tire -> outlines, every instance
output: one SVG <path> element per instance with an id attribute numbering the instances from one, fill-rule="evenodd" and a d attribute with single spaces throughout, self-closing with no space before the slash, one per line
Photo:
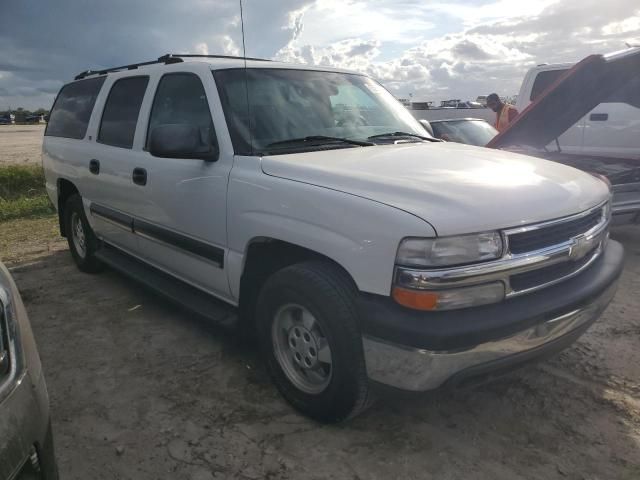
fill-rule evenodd
<path id="1" fill-rule="evenodd" d="M 39 462 L 41 473 L 43 480 L 58 480 L 59 477 L 57 465 L 55 457 L 52 430 L 51 425 L 49 424 L 44 442 L 38 449 Z"/>
<path id="2" fill-rule="evenodd" d="M 88 273 L 95 273 L 100 272 L 103 268 L 103 263 L 94 256 L 100 246 L 100 242 L 95 235 L 88 222 L 85 214 L 82 199 L 78 194 L 74 194 L 67 199 L 64 209 L 64 225 L 70 252 L 76 264 L 81 271 Z M 82 228 L 78 231 L 78 224 Z"/>
<path id="3" fill-rule="evenodd" d="M 327 262 L 312 261 L 289 266 L 275 273 L 267 280 L 261 290 L 257 304 L 257 322 L 258 340 L 269 372 L 278 390 L 293 407 L 302 413 L 320 422 L 335 423 L 354 417 L 366 409 L 373 401 L 369 388 L 355 302 L 357 290 L 344 272 Z"/>

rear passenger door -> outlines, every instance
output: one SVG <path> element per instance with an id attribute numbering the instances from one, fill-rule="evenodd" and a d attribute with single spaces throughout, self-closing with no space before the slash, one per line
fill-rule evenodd
<path id="1" fill-rule="evenodd" d="M 134 166 L 146 170 L 147 182 L 144 187 L 138 187 L 142 193 L 142 200 L 136 203 L 134 228 L 139 237 L 140 254 L 151 264 L 178 277 L 190 284 L 220 297 L 228 298 L 229 286 L 225 270 L 226 242 L 226 195 L 228 179 L 233 162 L 233 152 L 228 141 L 222 147 L 216 134 L 216 125 L 224 127 L 224 120 L 211 71 L 203 65 L 200 73 L 194 65 L 191 72 L 186 65 L 183 71 L 168 72 L 158 76 L 154 95 L 143 115 L 148 115 L 148 125 L 145 136 L 147 144 L 152 130 L 157 127 L 170 124 L 187 124 L 197 126 L 202 137 L 210 139 L 218 146 L 219 156 L 212 160 L 156 157 L 145 151 Z"/>
<path id="2" fill-rule="evenodd" d="M 90 211 L 94 230 L 102 239 L 131 253 L 137 252 L 137 239 L 132 231 L 134 205 L 140 201 L 140 192 L 133 180 L 133 167 L 136 163 L 136 159 L 143 155 L 142 151 L 134 149 L 134 141 L 136 136 L 139 113 L 149 81 L 149 76 L 131 76 L 114 80 L 103 108 L 100 121 L 97 127 L 95 146 L 89 166 L 89 189 Z"/>
<path id="3" fill-rule="evenodd" d="M 584 148 L 582 153 L 590 155 L 640 159 L 640 77 L 636 77 L 624 88 L 612 95 L 606 102 L 602 103 L 592 110 L 586 117 L 586 125 L 584 137 Z"/>
<path id="4" fill-rule="evenodd" d="M 92 134 L 90 128 L 90 121 L 97 115 L 93 114 L 94 108 L 99 99 L 103 97 L 103 86 L 105 82 L 105 77 L 98 77 L 75 81 L 64 86 L 58 95 L 55 102 L 44 134 L 42 158 L 46 181 L 46 187 L 51 199 L 55 202 L 60 192 L 58 182 L 61 179 L 72 182 L 80 192 L 86 209 L 89 199 L 89 160 L 93 154 Z"/>

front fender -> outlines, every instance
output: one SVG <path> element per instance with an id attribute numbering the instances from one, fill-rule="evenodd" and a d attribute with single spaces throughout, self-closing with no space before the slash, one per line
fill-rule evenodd
<path id="1" fill-rule="evenodd" d="M 228 268 L 231 291 L 237 299 L 246 250 L 255 238 L 269 238 L 283 241 L 314 251 L 331 259 L 340 265 L 349 273 L 360 290 L 364 292 L 386 295 L 390 293 L 396 253 L 400 240 L 408 236 L 434 237 L 436 233 L 427 222 L 409 213 L 387 205 L 350 194 L 309 184 L 266 175 L 257 169 L 235 167 L 229 185 L 229 216 L 228 227 L 229 243 Z"/>

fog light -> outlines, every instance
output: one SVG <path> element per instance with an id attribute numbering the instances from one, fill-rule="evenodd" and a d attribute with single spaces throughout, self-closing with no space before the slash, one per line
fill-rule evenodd
<path id="1" fill-rule="evenodd" d="M 409 308 L 426 311 L 439 310 L 447 310 L 465 308 L 499 302 L 503 300 L 505 295 L 504 285 L 500 282 L 491 283 L 474 286 L 453 289 L 439 290 L 420 290 L 408 289 L 400 287 L 394 287 L 392 291 L 392 296 L 397 303 Z"/>

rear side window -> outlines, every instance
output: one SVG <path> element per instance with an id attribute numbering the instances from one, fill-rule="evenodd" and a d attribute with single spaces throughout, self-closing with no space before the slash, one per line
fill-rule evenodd
<path id="1" fill-rule="evenodd" d="M 105 105 L 97 141 L 104 144 L 124 148 L 132 148 L 139 113 L 148 82 L 148 77 L 132 77 L 118 80 L 113 85 Z"/>
<path id="2" fill-rule="evenodd" d="M 214 128 L 206 95 L 201 80 L 197 75 L 190 73 L 171 73 L 163 76 L 157 88 L 151 112 L 147 134 L 147 146 L 151 131 L 157 126 L 169 124 L 190 124 L 199 127 L 202 140 L 211 139 L 216 143 Z"/>
<path id="3" fill-rule="evenodd" d="M 84 138 L 91 115 L 96 99 L 105 80 L 105 76 L 97 78 L 79 81 L 68 84 L 63 87 L 59 93 L 51 112 L 49 120 L 45 133 L 46 136 L 52 136 L 76 139 L 80 139 Z"/>
<path id="4" fill-rule="evenodd" d="M 607 99 L 605 103 L 625 103 L 637 108 L 640 108 L 640 76 L 637 76 L 630 81 L 623 87 L 615 92 Z"/>
<path id="5" fill-rule="evenodd" d="M 553 70 L 540 72 L 536 77 L 531 91 L 530 98 L 531 102 L 535 100 L 551 85 L 563 74 L 566 72 L 566 69 L 561 69 L 557 70 Z"/>

